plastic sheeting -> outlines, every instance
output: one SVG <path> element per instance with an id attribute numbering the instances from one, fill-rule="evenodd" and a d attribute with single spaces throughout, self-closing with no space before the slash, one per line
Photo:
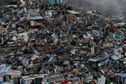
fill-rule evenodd
<path id="1" fill-rule="evenodd" d="M 29 20 L 40 20 L 44 18 L 41 16 L 33 16 L 29 18 L 31 19 Z"/>
<path id="2" fill-rule="evenodd" d="M 62 2 L 62 0 L 47 0 L 48 4 L 52 5 L 57 4 L 63 3 Z"/>
<path id="3" fill-rule="evenodd" d="M 3 64 L 1 65 L 0 66 L 0 73 L 5 73 L 9 71 L 11 67 L 4 64 Z"/>

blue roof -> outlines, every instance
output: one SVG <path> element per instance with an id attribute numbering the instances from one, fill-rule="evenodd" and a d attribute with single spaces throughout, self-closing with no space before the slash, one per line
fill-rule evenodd
<path id="1" fill-rule="evenodd" d="M 31 15 L 30 20 L 39 20 L 44 18 L 41 16 L 32 16 Z"/>

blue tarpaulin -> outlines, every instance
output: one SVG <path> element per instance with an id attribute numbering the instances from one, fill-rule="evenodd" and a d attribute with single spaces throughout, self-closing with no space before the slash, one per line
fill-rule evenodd
<path id="1" fill-rule="evenodd" d="M 30 20 L 40 20 L 44 18 L 41 16 L 32 16 L 31 15 Z"/>
<path id="2" fill-rule="evenodd" d="M 98 61 L 103 60 L 101 59 L 103 58 L 99 57 L 94 58 Z"/>
<path id="3" fill-rule="evenodd" d="M 0 66 L 0 73 L 7 73 L 9 71 L 11 67 L 4 64 L 3 64 L 1 65 Z"/>
<path id="4" fill-rule="evenodd" d="M 103 51 L 102 54 L 103 58 L 104 56 L 107 57 L 110 55 L 105 51 Z"/>
<path id="5" fill-rule="evenodd" d="M 57 4 L 63 3 L 62 2 L 62 0 L 47 0 L 48 4 L 52 5 Z"/>
<path id="6" fill-rule="evenodd" d="M 109 60 L 108 60 L 101 62 L 102 65 L 104 65 L 108 64 Z"/>
<path id="7" fill-rule="evenodd" d="M 120 76 L 121 77 L 126 78 L 126 73 L 117 73 L 116 75 Z"/>

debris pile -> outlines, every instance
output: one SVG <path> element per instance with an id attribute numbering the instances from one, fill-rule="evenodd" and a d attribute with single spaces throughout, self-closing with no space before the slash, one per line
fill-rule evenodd
<path id="1" fill-rule="evenodd" d="M 36 0 L 28 0 L 28 7 L 26 2 L 21 0 L 20 2 L 22 3 L 19 7 L 16 3 L 16 5 L 6 5 L 0 14 L 0 56 L 1 60 L 0 71 L 0 76 L 1 78 L 5 77 L 4 80 L 0 79 L 0 82 L 10 82 L 13 84 L 61 84 L 103 84 L 117 83 L 118 84 L 125 84 L 125 81 L 115 79 L 125 78 L 126 68 L 126 29 L 126 25 L 121 18 L 108 18 L 90 10 L 86 10 L 83 12 L 65 4 L 61 4 L 63 0 L 49 0 L 44 4 L 39 4 L 39 0 L 35 1 Z M 104 83 L 108 81 L 111 83 Z"/>

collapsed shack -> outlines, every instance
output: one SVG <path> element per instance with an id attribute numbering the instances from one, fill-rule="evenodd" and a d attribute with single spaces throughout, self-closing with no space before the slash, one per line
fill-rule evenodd
<path id="1" fill-rule="evenodd" d="M 43 17 L 39 16 L 31 16 L 29 19 L 30 27 L 39 27 L 37 26 L 42 27 L 44 28 L 44 24 L 42 23 Z"/>

